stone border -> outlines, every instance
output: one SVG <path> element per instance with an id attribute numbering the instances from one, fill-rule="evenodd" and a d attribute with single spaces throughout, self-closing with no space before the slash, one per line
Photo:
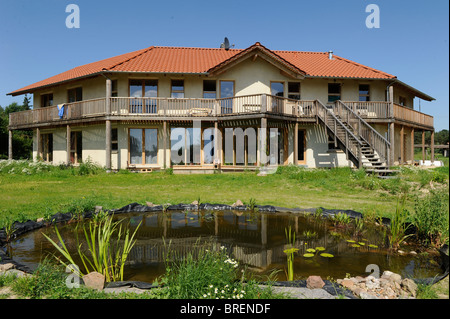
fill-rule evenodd
<path id="1" fill-rule="evenodd" d="M 107 210 L 108 214 L 138 213 L 170 211 L 197 210 L 210 210 L 217 211 L 228 210 L 247 211 L 249 207 L 238 200 L 238 201 L 232 205 L 203 203 L 199 204 L 196 201 L 190 204 L 164 205 L 157 205 L 147 202 L 147 205 L 142 205 L 138 203 L 132 203 L 117 209 Z M 259 212 L 270 213 L 294 213 L 313 214 L 318 209 L 322 209 L 322 215 L 326 217 L 331 217 L 338 213 L 344 213 L 353 218 L 363 218 L 362 213 L 351 210 L 327 209 L 322 207 L 318 208 L 303 209 L 299 208 L 288 208 L 269 205 L 255 205 Z M 439 251 L 441 256 L 441 267 L 444 271 L 443 275 L 432 278 L 412 279 L 414 282 L 422 284 L 434 284 L 445 278 L 449 273 L 449 259 L 448 246 L 444 245 Z M 13 225 L 15 229 L 13 236 L 15 238 L 26 233 L 49 225 L 49 222 L 29 220 L 23 223 L 15 222 Z M 16 262 L 5 254 L 2 249 L 6 243 L 6 234 L 3 228 L 0 231 L 0 264 L 12 263 L 17 269 L 26 273 L 31 273 L 31 270 L 26 266 Z M 324 281 L 325 285 L 322 289 L 333 296 L 343 295 L 347 298 L 356 298 L 350 290 L 340 284 Z M 120 288 L 127 287 L 131 289 L 140 289 L 145 290 L 159 287 L 149 283 L 134 281 L 125 281 L 123 282 L 109 283 L 106 288 Z M 306 288 L 305 280 L 292 281 L 293 282 L 280 281 L 275 283 L 273 287 Z M 52 224 L 56 224 L 69 221 L 73 218 L 73 214 L 69 213 L 57 213 L 50 218 Z M 386 225 L 390 225 L 390 219 L 382 217 L 382 223 Z M 83 215 L 84 218 L 91 218 L 95 212 L 88 212 Z"/>

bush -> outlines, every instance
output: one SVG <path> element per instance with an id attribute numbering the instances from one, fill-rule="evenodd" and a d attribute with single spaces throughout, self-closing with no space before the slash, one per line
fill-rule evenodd
<path id="1" fill-rule="evenodd" d="M 417 229 L 419 239 L 438 246 L 444 243 L 448 243 L 449 235 L 449 195 L 448 190 L 433 190 L 424 199 L 416 198 L 414 208 L 414 213 L 412 216 L 412 222 Z"/>

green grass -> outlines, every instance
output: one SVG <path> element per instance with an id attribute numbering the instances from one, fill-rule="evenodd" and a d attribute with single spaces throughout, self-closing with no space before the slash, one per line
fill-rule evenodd
<path id="1" fill-rule="evenodd" d="M 0 165 L 0 198 L 2 205 L 0 209 L 0 226 L 7 218 L 21 221 L 48 216 L 54 213 L 82 209 L 88 210 L 99 204 L 105 209 L 118 208 L 133 202 L 144 204 L 148 201 L 158 204 L 169 203 L 189 203 L 200 198 L 202 202 L 232 204 L 238 199 L 247 202 L 251 199 L 260 205 L 272 205 L 288 207 L 311 208 L 323 207 L 329 209 L 352 209 L 363 213 L 374 212 L 379 216 L 389 217 L 394 212 L 398 195 L 405 192 L 411 195 L 426 187 L 433 178 L 448 188 L 448 167 L 432 170 L 403 169 L 399 179 L 383 180 L 367 175 L 362 171 L 353 171 L 348 168 L 307 170 L 294 167 L 284 167 L 279 169 L 278 173 L 260 177 L 254 172 L 228 173 L 207 175 L 174 175 L 163 173 L 137 174 L 128 172 L 106 173 L 102 170 L 94 170 L 81 176 L 79 169 L 58 167 L 30 174 L 9 173 L 2 171 Z M 406 207 L 413 208 L 412 196 L 408 196 Z"/>

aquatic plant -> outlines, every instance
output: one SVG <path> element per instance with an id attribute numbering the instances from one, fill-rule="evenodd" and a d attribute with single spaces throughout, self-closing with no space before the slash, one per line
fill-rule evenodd
<path id="1" fill-rule="evenodd" d="M 406 231 L 411 227 L 411 224 L 407 225 L 408 211 L 404 208 L 405 204 L 406 196 L 402 196 L 400 205 L 400 197 L 397 202 L 396 210 L 391 220 L 390 231 L 388 235 L 390 247 L 393 249 L 397 249 L 402 242 L 409 237 L 413 235 L 411 234 L 406 235 Z"/>
<path id="2" fill-rule="evenodd" d="M 283 251 L 286 255 L 287 257 L 287 275 L 288 281 L 293 281 L 294 273 L 293 260 L 294 262 L 294 255 L 299 249 L 294 247 L 295 243 L 295 232 L 292 232 L 292 230 L 290 226 L 287 230 L 285 227 L 285 233 L 287 241 L 287 247 L 288 248 Z"/>
<path id="3" fill-rule="evenodd" d="M 247 205 L 249 210 L 253 212 L 257 212 L 259 211 L 259 207 L 258 209 L 256 202 L 256 199 L 252 198 L 249 199 L 249 204 Z"/>
<path id="4" fill-rule="evenodd" d="M 84 253 L 82 246 L 79 242 L 78 234 L 75 230 L 77 242 L 77 253 L 84 267 L 86 274 L 95 271 L 101 273 L 105 276 L 107 282 L 123 280 L 124 267 L 129 254 L 135 243 L 134 237 L 140 225 L 140 223 L 130 237 L 130 229 L 128 227 L 125 232 L 122 227 L 121 221 L 113 222 L 113 216 L 108 216 L 101 224 L 93 222 L 89 222 L 89 227 L 83 226 L 84 233 L 90 255 L 90 257 Z M 45 234 L 43 234 L 48 241 L 60 252 L 65 259 L 57 258 L 60 263 L 67 267 L 71 264 L 76 265 L 74 259 L 65 244 L 57 227 L 55 225 L 55 231 L 59 241 L 59 245 Z M 78 276 L 82 277 L 84 273 L 71 267 L 71 268 Z M 116 237 L 116 242 L 112 241 L 112 237 Z"/>
<path id="5" fill-rule="evenodd" d="M 348 215 L 342 212 L 338 212 L 340 213 L 334 214 L 331 218 L 331 220 L 336 228 L 342 227 L 341 228 L 347 227 L 350 223 L 351 221 L 351 217 Z"/>
<path id="6" fill-rule="evenodd" d="M 305 239 L 312 239 L 317 237 L 318 236 L 317 232 L 308 230 L 302 232 L 302 237 Z"/>

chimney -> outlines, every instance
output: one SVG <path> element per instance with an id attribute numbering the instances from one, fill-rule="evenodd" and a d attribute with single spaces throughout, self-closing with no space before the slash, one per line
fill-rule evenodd
<path id="1" fill-rule="evenodd" d="M 328 54 L 329 60 L 333 60 L 333 51 L 329 50 L 331 51 L 328 51 Z"/>

